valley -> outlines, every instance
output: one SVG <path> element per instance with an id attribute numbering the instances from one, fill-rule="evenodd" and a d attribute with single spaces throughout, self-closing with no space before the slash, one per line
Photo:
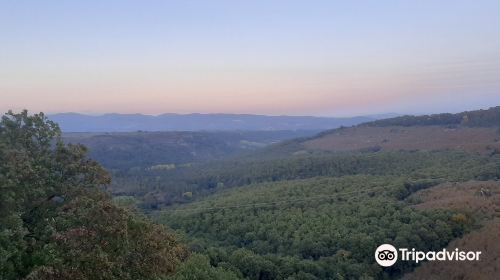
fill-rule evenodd
<path id="1" fill-rule="evenodd" d="M 140 132 L 90 133 L 66 133 L 62 136 L 65 142 L 85 145 L 89 150 L 90 156 L 98 161 L 110 170 L 145 169 L 163 165 L 188 165 L 194 163 L 212 161 L 249 152 L 289 139 L 307 137 L 317 134 L 319 130 L 280 130 L 276 131 L 202 131 L 151 132 L 145 131 Z"/>
<path id="2" fill-rule="evenodd" d="M 4 162 L 9 184 L 15 191 L 16 182 L 25 182 L 27 192 L 6 192 L 22 199 L 5 198 L 19 209 L 27 209 L 21 217 L 9 212 L 31 237 L 17 239 L 17 246 L 32 250 L 10 249 L 27 259 L 24 271 L 8 268 L 20 275 L 33 275 L 31 279 L 65 279 L 71 275 L 98 275 L 86 267 L 94 267 L 114 273 L 124 273 L 125 279 L 145 279 L 156 273 L 166 279 L 247 279 L 251 280 L 294 279 L 434 279 L 440 279 L 450 275 L 458 279 L 476 278 L 478 271 L 470 269 L 470 264 L 396 262 L 393 266 L 384 268 L 376 263 L 373 254 L 378 245 L 388 243 L 400 248 L 415 248 L 422 251 L 459 248 L 482 251 L 484 258 L 479 267 L 494 274 L 498 272 L 498 220 L 500 216 L 500 156 L 499 149 L 500 127 L 499 106 L 487 110 L 468 112 L 464 123 L 464 114 L 417 117 L 398 117 L 320 132 L 312 130 L 280 131 L 89 132 L 81 133 L 65 133 L 58 139 L 58 125 L 43 119 L 43 115 L 28 116 L 27 112 L 2 119 L 7 125 L 0 132 L 0 143 L 7 148 L 5 156 L 12 159 Z M 132 262 L 130 253 L 151 259 L 152 263 Z M 11 142 L 11 135 L 23 135 L 24 142 Z"/>
<path id="3" fill-rule="evenodd" d="M 435 250 L 456 244 L 468 248 L 483 248 L 496 239 L 495 234 L 485 228 L 495 229 L 500 207 L 498 183 L 500 176 L 499 137 L 498 126 L 478 122 L 470 126 L 478 118 L 497 114 L 499 107 L 480 112 L 469 112 L 468 124 L 457 124 L 455 120 L 464 118 L 454 116 L 438 125 L 435 120 L 443 121 L 441 115 L 425 117 L 428 124 L 401 117 L 327 131 L 262 147 L 244 154 L 234 154 L 213 160 L 195 162 L 188 166 L 169 169 L 136 169 L 116 172 L 114 190 L 119 199 L 133 197 L 131 201 L 156 221 L 173 229 L 201 259 L 206 258 L 212 266 L 232 273 L 234 279 L 395 279 L 403 277 L 410 279 L 421 279 L 440 269 L 440 265 L 424 263 L 413 272 L 416 266 L 408 263 L 398 263 L 390 268 L 383 269 L 375 264 L 371 253 L 378 244 L 390 243 L 400 247 L 413 247 L 422 250 Z M 489 269 L 499 269 L 491 265 L 496 253 L 485 249 Z M 444 265 L 443 272 L 452 267 Z"/>

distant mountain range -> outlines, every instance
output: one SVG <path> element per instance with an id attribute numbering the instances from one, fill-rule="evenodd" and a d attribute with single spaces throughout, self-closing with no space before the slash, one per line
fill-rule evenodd
<path id="1" fill-rule="evenodd" d="M 375 116 L 363 116 L 347 118 L 320 117 L 304 116 L 274 116 L 243 114 L 175 114 L 171 113 L 155 116 L 139 114 L 106 114 L 98 116 L 87 115 L 76 113 L 62 113 L 58 114 L 49 115 L 49 118 L 59 124 L 63 132 L 121 132 L 144 131 L 223 131 L 246 130 L 265 130 L 269 131 L 278 130 L 324 130 L 336 128 L 343 126 L 350 126 L 379 119 L 381 119 Z"/>

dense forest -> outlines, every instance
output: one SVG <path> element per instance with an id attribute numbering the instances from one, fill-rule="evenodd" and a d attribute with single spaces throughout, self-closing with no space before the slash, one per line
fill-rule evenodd
<path id="1" fill-rule="evenodd" d="M 169 230 L 137 214 L 115 205 L 103 188 L 111 180 L 108 174 L 98 163 L 86 157 L 86 148 L 80 145 L 67 145 L 62 142 L 58 126 L 41 114 L 30 115 L 25 111 L 19 114 L 8 113 L 3 116 L 0 125 L 0 279 L 51 279 L 161 279 L 174 272 L 189 255 L 188 251 Z M 219 270 L 209 272 L 217 275 Z"/>
<path id="2" fill-rule="evenodd" d="M 318 178 L 252 185 L 219 193 L 187 207 L 165 210 L 158 215 L 158 219 L 190 237 L 192 250 L 208 255 L 214 265 L 235 271 L 241 278 L 258 279 L 377 279 L 397 276 L 412 268 L 403 263 L 385 270 L 375 264 L 371 252 L 379 245 L 387 242 L 403 247 L 412 247 L 427 250 L 440 248 L 469 228 L 466 221 L 452 218 L 458 214 L 445 211 L 422 212 L 410 209 L 402 199 L 408 190 L 406 179 L 401 177 L 356 175 L 337 178 Z"/>
<path id="3" fill-rule="evenodd" d="M 231 159 L 170 170 L 138 170 L 116 173 L 114 191 L 116 195 L 134 196 L 141 201 L 141 207 L 145 209 L 156 209 L 178 203 L 189 203 L 201 197 L 226 189 L 261 182 L 271 182 L 318 177 L 340 177 L 350 175 L 386 175 L 397 176 L 404 174 L 411 181 L 424 181 L 443 182 L 448 180 L 461 181 L 476 178 L 481 180 L 499 177 L 500 171 L 497 157 L 484 157 L 457 151 L 425 152 L 414 151 L 410 152 L 347 153 L 329 155 L 305 156 L 267 160 L 245 159 Z"/>
<path id="4" fill-rule="evenodd" d="M 149 133 L 82 135 L 63 138 L 59 126 L 41 114 L 30 115 L 25 111 L 19 114 L 10 112 L 4 115 L 0 126 L 0 279 L 259 279 L 397 279 L 413 271 L 416 265 L 401 261 L 387 269 L 375 264 L 372 251 L 381 243 L 424 250 L 437 250 L 470 233 L 474 233 L 490 220 L 500 217 L 496 210 L 470 210 L 470 205 L 497 205 L 498 192 L 490 193 L 486 198 L 482 188 L 470 191 L 463 186 L 487 185 L 500 179 L 500 155 L 495 153 L 471 153 L 460 148 L 440 150 L 402 150 L 386 151 L 373 149 L 339 152 L 318 151 L 296 152 L 305 139 L 289 140 L 247 153 L 231 152 L 216 157 L 182 158 L 177 155 L 194 150 L 216 151 L 221 139 L 228 135 L 228 142 L 241 144 L 241 138 L 260 141 L 277 135 L 248 133 L 212 135 L 191 133 Z M 470 192 L 461 201 L 465 207 L 416 207 L 429 189 L 450 192 L 456 185 Z M 79 143 L 89 141 L 94 152 L 88 155 L 87 148 Z M 109 174 L 93 157 L 112 168 Z"/>
<path id="5" fill-rule="evenodd" d="M 293 153 L 303 140 L 294 140 L 279 144 L 247 157 L 196 165 L 182 169 L 163 171 L 144 171 L 128 174 L 130 180 L 137 179 L 150 188 L 142 189 L 148 191 L 140 205 L 158 221 L 168 225 L 184 237 L 192 251 L 205 256 L 213 266 L 234 272 L 240 279 L 388 279 L 399 278 L 415 269 L 412 265 L 401 261 L 391 268 L 383 269 L 376 264 L 371 254 L 379 244 L 388 243 L 401 247 L 435 250 L 445 247 L 449 242 L 481 227 L 498 214 L 487 217 L 480 211 L 470 211 L 467 200 L 462 201 L 463 207 L 428 209 L 416 209 L 414 205 L 420 203 L 417 194 L 424 190 L 447 184 L 455 185 L 460 183 L 497 181 L 500 177 L 500 159 L 497 153 L 470 153 L 459 148 L 433 151 L 418 150 L 384 151 L 370 149 L 339 153 L 321 152 Z M 480 201 L 489 200 L 477 190 L 472 197 L 480 196 Z M 500 118 L 495 115 L 494 124 L 498 126 Z"/>
<path id="6" fill-rule="evenodd" d="M 467 209 L 455 210 L 442 209 L 423 211 L 412 208 L 412 194 L 445 182 L 458 182 L 496 180 L 500 179 L 500 170 L 497 158 L 480 157 L 454 152 L 426 153 L 415 152 L 371 155 L 351 155 L 353 164 L 348 161 L 348 156 L 321 161 L 310 158 L 302 160 L 309 163 L 295 166 L 300 160 L 282 163 L 283 170 L 278 163 L 266 165 L 252 164 L 230 169 L 226 166 L 225 171 L 218 177 L 205 177 L 206 180 L 196 180 L 196 187 L 216 188 L 212 195 L 202 197 L 191 203 L 152 212 L 155 218 L 175 229 L 188 240 L 191 250 L 208 256 L 212 265 L 234 271 L 240 278 L 255 279 L 380 279 L 397 278 L 414 268 L 403 262 L 385 270 L 375 264 L 371 254 L 378 244 L 389 243 L 402 247 L 417 248 L 424 251 L 442 248 L 452 240 L 480 225 L 482 217 L 468 213 Z"/>

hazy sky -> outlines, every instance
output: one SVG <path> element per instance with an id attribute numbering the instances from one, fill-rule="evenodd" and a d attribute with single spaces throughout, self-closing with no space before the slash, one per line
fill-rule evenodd
<path id="1" fill-rule="evenodd" d="M 167 112 L 214 112 L 341 116 L 390 112 L 407 113 L 450 112 L 500 105 L 500 1 L 423 1 L 277 1 L 209 0 L 197 1 L 55 0 L 34 1 L 14 0 L 0 0 L 0 111 L 25 108 L 35 111 L 58 112 L 72 111 L 93 113 L 112 112 L 157 114 Z"/>

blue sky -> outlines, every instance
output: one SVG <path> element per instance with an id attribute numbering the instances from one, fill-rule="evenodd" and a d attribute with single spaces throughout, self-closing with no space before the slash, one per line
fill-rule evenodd
<path id="1" fill-rule="evenodd" d="M 308 115 L 351 115 L 389 112 L 412 113 L 455 111 L 500 105 L 500 1 L 187 1 L 0 1 L 0 98 L 0 110 L 27 108 L 36 111 L 61 112 L 68 111 L 91 112 L 136 112 L 152 114 L 167 112 L 212 112 Z"/>

